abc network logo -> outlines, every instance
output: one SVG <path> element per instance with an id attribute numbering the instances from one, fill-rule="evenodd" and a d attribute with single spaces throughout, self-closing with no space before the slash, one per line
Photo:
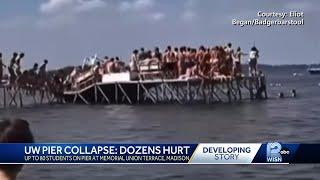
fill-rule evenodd
<path id="1" fill-rule="evenodd" d="M 267 143 L 266 154 L 267 162 L 274 163 L 281 163 L 282 161 L 282 155 L 289 155 L 290 153 L 290 151 L 282 148 L 281 144 L 277 142 L 272 142 L 274 143 Z"/>

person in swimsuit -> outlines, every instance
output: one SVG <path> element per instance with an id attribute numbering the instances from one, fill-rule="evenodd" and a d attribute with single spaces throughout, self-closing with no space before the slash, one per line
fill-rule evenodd
<path id="1" fill-rule="evenodd" d="M 186 58 L 185 49 L 186 51 L 185 47 L 180 47 L 180 50 L 177 56 L 178 56 L 177 69 L 178 67 L 178 74 L 179 76 L 185 74 L 186 67 L 185 66 L 185 62 Z"/>
<path id="2" fill-rule="evenodd" d="M 46 79 L 46 72 L 48 61 L 46 58 L 43 63 L 40 67 L 39 70 L 39 74 L 40 78 L 45 79 Z"/>
<path id="3" fill-rule="evenodd" d="M 163 64 L 164 70 L 165 70 L 167 74 L 168 73 L 173 75 L 169 75 L 172 76 L 174 78 L 178 76 L 178 72 L 177 65 L 176 55 L 174 51 L 173 52 L 171 46 L 168 46 L 166 50 L 166 52 L 164 58 L 164 66 Z"/>
<path id="4" fill-rule="evenodd" d="M 20 53 L 18 57 L 17 58 L 15 64 L 16 62 L 16 67 L 15 71 L 17 76 L 19 77 L 22 73 L 21 66 L 21 61 L 24 57 L 24 53 Z"/>
<path id="5" fill-rule="evenodd" d="M 13 54 L 13 56 L 10 61 L 9 68 L 8 66 L 8 71 L 10 75 L 10 83 L 14 83 L 16 80 L 17 76 L 15 70 L 16 59 L 18 55 L 15 51 Z"/>
<path id="6" fill-rule="evenodd" d="M 226 62 L 225 60 L 226 66 L 226 75 L 230 75 L 232 74 L 233 66 L 233 60 L 234 52 L 232 48 L 232 44 L 230 43 L 228 43 L 224 50 L 226 54 L 226 60 L 225 58 Z"/>

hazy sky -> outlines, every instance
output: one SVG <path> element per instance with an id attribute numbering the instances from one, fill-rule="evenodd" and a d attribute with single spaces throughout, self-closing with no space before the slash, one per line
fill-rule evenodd
<path id="1" fill-rule="evenodd" d="M 243 50 L 248 51 L 254 40 L 261 53 L 261 62 L 265 64 L 296 64 L 320 62 L 319 52 L 320 32 L 320 1 L 316 0 L 302 1 L 274 0 L 148 0 L 29 0 L 1 0 L 0 5 L 0 50 L 8 61 L 13 51 L 23 51 L 26 55 L 23 65 L 30 67 L 35 61 L 40 62 L 47 57 L 51 68 L 70 65 L 80 64 L 84 57 L 92 55 L 96 53 L 100 56 L 119 56 L 124 59 L 128 59 L 132 50 L 143 46 L 152 49 L 156 46 L 163 48 L 167 45 L 188 45 L 197 47 L 201 45 L 212 46 L 218 44 L 225 44 L 230 41 L 236 46 L 241 46 Z M 292 10 L 304 11 L 305 26 L 241 27 L 232 25 L 231 21 L 233 18 L 240 19 L 255 19 L 259 10 L 266 12 L 288 12 Z"/>

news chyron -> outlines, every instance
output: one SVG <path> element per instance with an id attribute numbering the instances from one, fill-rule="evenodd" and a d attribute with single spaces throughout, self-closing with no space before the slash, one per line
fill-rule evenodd
<path id="1" fill-rule="evenodd" d="M 291 144 L 276 142 L 269 142 L 265 143 L 210 143 L 188 144 L 44 144 L 40 143 L 28 144 L 0 144 L 0 163 L 3 164 L 283 164 L 306 163 L 320 163 L 320 155 L 316 152 L 320 152 L 320 144 Z"/>

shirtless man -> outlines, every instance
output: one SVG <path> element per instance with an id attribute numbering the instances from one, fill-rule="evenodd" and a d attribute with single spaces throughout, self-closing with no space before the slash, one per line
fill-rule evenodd
<path id="1" fill-rule="evenodd" d="M 175 55 L 171 48 L 171 46 L 168 46 L 165 53 L 164 60 L 166 63 L 171 63 L 175 61 Z"/>
<path id="2" fill-rule="evenodd" d="M 146 54 L 144 50 L 144 48 L 140 48 L 140 52 L 138 56 L 139 57 L 139 61 L 144 61 L 142 60 L 146 59 Z"/>
<path id="3" fill-rule="evenodd" d="M 103 72 L 104 74 L 108 73 L 107 70 L 107 65 L 109 62 L 110 61 L 108 56 L 105 56 L 104 59 L 102 66 Z"/>
<path id="4" fill-rule="evenodd" d="M 115 62 L 114 58 L 111 58 L 109 62 L 107 64 L 107 72 L 110 73 L 114 73 L 115 71 L 115 65 L 114 60 Z"/>
<path id="5" fill-rule="evenodd" d="M 212 48 L 210 54 L 211 54 L 210 61 L 211 66 L 210 75 L 211 77 L 218 76 L 219 74 L 219 66 L 220 66 L 218 57 L 218 53 L 219 49 L 217 45 L 216 47 Z"/>
<path id="6" fill-rule="evenodd" d="M 171 46 L 168 46 L 166 50 L 166 52 L 164 58 L 164 69 L 166 72 L 172 74 L 170 73 L 174 74 L 171 76 L 176 77 L 177 77 L 178 72 L 177 67 L 177 62 L 175 52 L 173 51 L 172 50 Z"/>
<path id="7" fill-rule="evenodd" d="M 178 69 L 178 74 L 179 76 L 185 74 L 186 68 L 185 62 L 186 60 L 186 51 L 185 47 L 180 47 L 180 50 L 177 56 L 178 56 L 178 61 L 177 65 Z"/>
<path id="8" fill-rule="evenodd" d="M 202 76 L 207 78 L 211 78 L 210 73 L 211 68 L 210 61 L 211 57 L 210 48 L 206 49 L 206 50 L 204 54 L 203 60 L 200 64 Z"/>
<path id="9" fill-rule="evenodd" d="M 40 66 L 39 70 L 39 74 L 40 78 L 45 79 L 46 77 L 46 72 L 48 61 L 49 60 L 45 59 L 43 64 Z"/>
<path id="10" fill-rule="evenodd" d="M 38 63 L 35 63 L 33 66 L 33 68 L 29 70 L 30 74 L 33 76 L 37 76 L 38 74 Z"/>
<path id="11" fill-rule="evenodd" d="M 228 43 L 224 50 L 226 54 L 226 62 L 225 60 L 226 66 L 226 72 L 227 74 L 225 75 L 231 75 L 233 68 L 233 56 L 234 52 L 232 48 L 232 44 L 230 43 Z"/>
<path id="12" fill-rule="evenodd" d="M 162 62 L 163 57 L 161 52 L 160 51 L 159 47 L 155 47 L 154 51 L 152 55 L 152 58 L 157 60 L 158 62 Z"/>
<path id="13" fill-rule="evenodd" d="M 162 64 L 163 55 L 162 54 L 160 51 L 161 50 L 157 47 L 155 47 L 154 52 L 153 51 L 151 55 L 151 59 L 148 63 L 148 67 L 149 66 L 152 64 L 157 64 L 159 68 L 159 70 Z"/>
<path id="14" fill-rule="evenodd" d="M 15 51 L 13 54 L 13 56 L 10 61 L 9 68 L 8 66 L 8 71 L 10 75 L 10 83 L 16 82 L 15 81 L 17 77 L 15 70 L 16 59 L 18 55 Z"/>
<path id="15" fill-rule="evenodd" d="M 197 52 L 196 58 L 199 63 L 203 61 L 205 52 L 205 50 L 204 46 L 200 46 Z"/>
<path id="16" fill-rule="evenodd" d="M 115 72 L 120 72 L 121 67 L 119 66 L 121 66 L 119 57 L 115 57 L 115 58 L 114 66 Z"/>
<path id="17" fill-rule="evenodd" d="M 17 58 L 15 64 L 16 62 L 16 67 L 15 71 L 17 76 L 19 77 L 22 73 L 21 66 L 21 60 L 23 59 L 24 55 L 24 53 L 20 53 L 18 57 Z"/>

